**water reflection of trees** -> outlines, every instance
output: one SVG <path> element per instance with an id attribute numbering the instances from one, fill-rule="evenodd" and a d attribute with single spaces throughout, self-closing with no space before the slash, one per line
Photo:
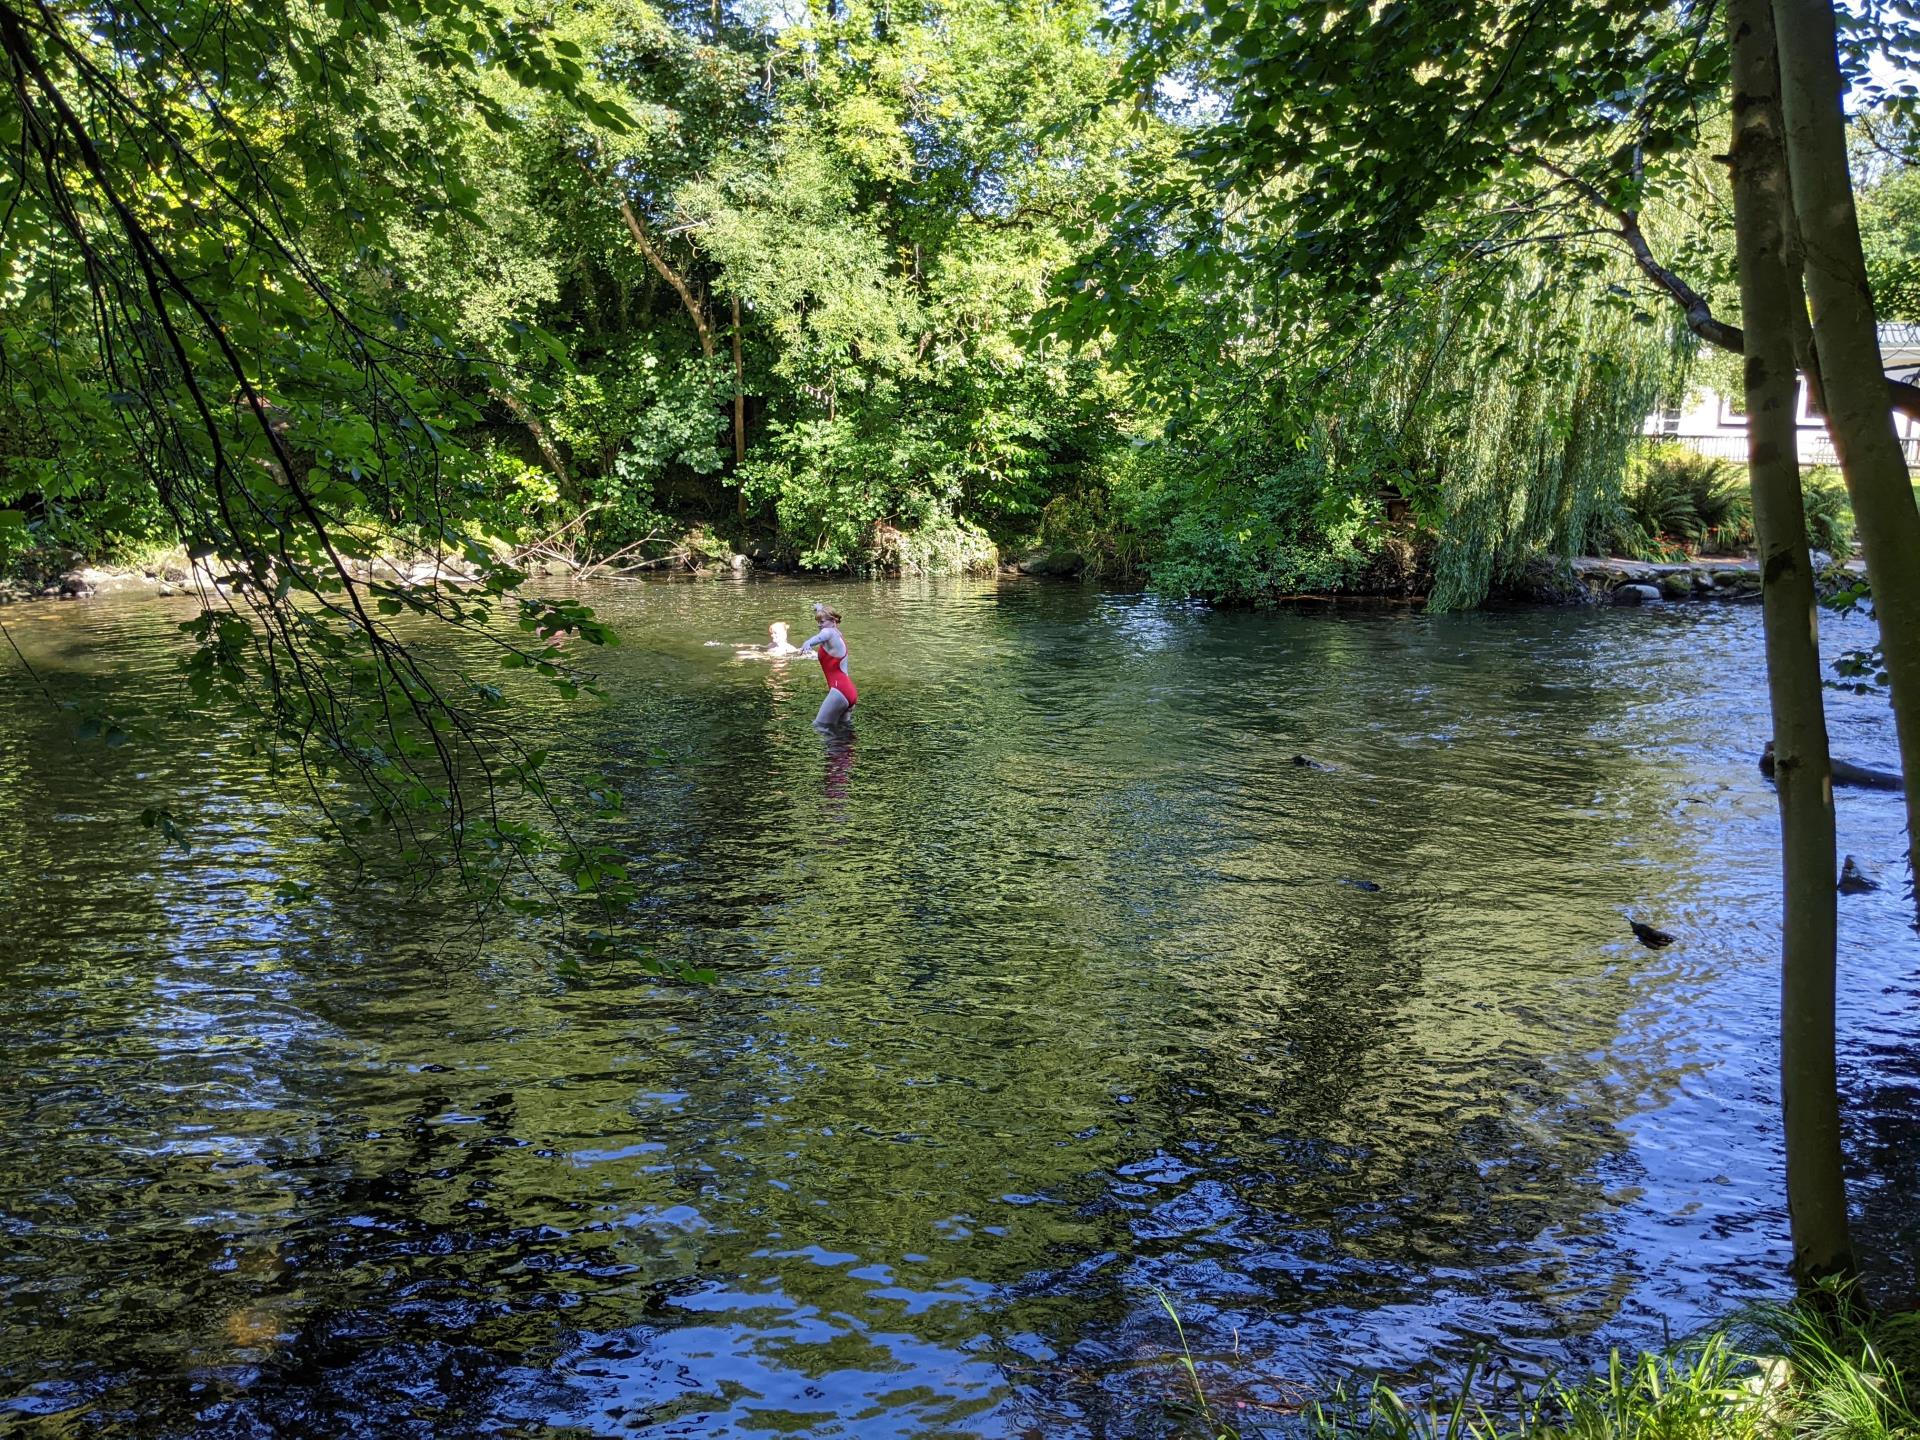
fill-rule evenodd
<path id="1" fill-rule="evenodd" d="M 1866 1281 L 1885 1304 L 1896 1307 L 1920 1305 L 1920 1207 L 1914 1200 L 1920 1193 L 1920 1040 L 1910 1037 L 1867 1046 L 1865 1059 L 1843 1075 L 1843 1091 L 1849 1098 L 1856 1142 L 1850 1176 L 1859 1210 L 1862 1265 Z M 1909 988 L 1904 1013 L 1912 1013 L 1915 996 Z"/>
<path id="2" fill-rule="evenodd" d="M 987 613 L 978 646 L 996 657 L 961 764 L 888 757 L 914 784 L 864 797 L 887 816 L 885 853 L 843 851 L 789 892 L 811 896 L 776 927 L 829 937 L 795 945 L 806 982 L 766 1007 L 733 1007 L 706 1049 L 672 1066 L 702 1116 L 767 1116 L 765 1140 L 778 1154 L 724 1153 L 722 1176 L 777 1170 L 791 1187 L 763 1197 L 775 1229 L 863 1257 L 949 1246 L 943 1265 L 1011 1287 L 1004 1325 L 1070 1344 L 1090 1320 L 1089 1257 L 1170 1257 L 1143 1273 L 1250 1287 L 1264 1309 L 1296 1303 L 1396 1304 L 1430 1291 L 1432 1267 L 1515 1268 L 1597 1226 L 1624 1149 L 1604 1094 L 1566 1101 L 1567 1078 L 1548 1073 L 1569 1045 L 1539 937 L 1575 933 L 1569 949 L 1596 944 L 1591 914 L 1567 915 L 1569 868 L 1585 861 L 1545 831 L 1622 780 L 1618 752 L 1586 743 L 1591 725 L 1622 705 L 1570 655 L 1558 688 L 1524 652 L 1469 666 L 1395 715 L 1353 701 L 1379 636 L 1296 625 L 1285 666 L 1239 650 L 1216 656 L 1157 631 L 1168 673 L 1121 707 L 1084 696 L 1070 752 L 1055 752 L 1048 718 L 1074 710 L 1073 685 L 1112 688 L 1112 660 L 1138 638 L 1011 622 Z M 1476 711 L 1510 724 L 1516 707 L 1537 711 L 1536 767 L 1520 775 L 1472 765 Z M 761 854 L 761 832 L 806 855 L 790 811 L 740 813 L 723 809 L 710 822 L 726 853 Z M 1288 712 L 1199 710 L 1190 699 L 1222 696 L 1208 668 L 1224 662 L 1240 672 L 1233 699 L 1278 689 L 1275 669 L 1310 682 L 1287 687 Z M 800 1258 L 781 1285 L 859 1314 L 867 1281 Z M 1628 1003 L 1623 982 L 1583 989 L 1582 1045 Z M 1275 764 L 1311 732 L 1339 736 L 1332 775 Z M 1547 1304 L 1568 1276 L 1506 1281 Z M 1380 896 L 1339 885 L 1347 872 L 1383 877 Z M 1601 815 L 1591 846 L 1616 844 L 1620 827 Z M 1137 1310 L 1137 1297 L 1114 1293 L 1113 1319 Z M 1165 1034 L 1210 1037 L 1203 1045 L 1166 1045 Z"/>
<path id="3" fill-rule="evenodd" d="M 1592 794 L 1621 785 L 1619 753 L 1580 745 L 1586 726 L 1622 708 L 1618 696 L 1583 678 L 1579 655 L 1559 657 L 1572 678 L 1541 712 L 1543 764 L 1525 774 L 1471 774 L 1474 711 L 1513 715 L 1509 689 L 1541 693 L 1540 661 L 1479 646 L 1453 688 L 1439 682 L 1397 715 L 1361 672 L 1380 663 L 1381 627 L 1275 625 L 1289 654 L 1283 702 L 1251 703 L 1222 719 L 1217 710 L 1182 717 L 1179 728 L 1232 755 L 1206 810 L 1247 815 L 1239 835 L 1224 841 L 1201 814 L 1169 820 L 1147 849 L 1176 855 L 1178 836 L 1205 836 L 1181 859 L 1233 899 L 1216 908 L 1182 875 L 1165 908 L 1190 991 L 1193 1030 L 1213 1043 L 1158 1079 L 1167 1137 L 1156 1154 L 1169 1182 L 1140 1202 L 1120 1201 L 1106 1247 L 1143 1256 L 1131 1279 L 1166 1283 L 1225 1334 L 1294 1308 L 1398 1305 L 1435 1292 L 1434 1272 L 1478 1273 L 1572 1328 L 1610 1310 L 1624 1282 L 1592 1258 L 1557 1277 L 1543 1255 L 1597 1232 L 1626 1147 L 1603 1095 L 1585 1098 L 1568 1062 L 1631 1003 L 1624 981 L 1582 988 L 1578 1044 L 1540 979 L 1595 942 L 1590 916 L 1569 913 L 1569 854 L 1539 833 Z M 1248 671 L 1241 694 L 1272 695 L 1275 676 L 1241 653 L 1216 657 Z M 1273 765 L 1299 747 L 1340 765 L 1332 774 Z M 1603 1295 L 1553 1296 L 1583 1269 Z M 1571 935 L 1568 955 L 1540 955 L 1546 937 Z M 1436 732 L 1469 745 L 1409 746 Z M 1204 652 L 1180 657 L 1182 669 L 1215 663 Z M 1377 877 L 1377 895 L 1339 883 Z"/>
<path id="4" fill-rule="evenodd" d="M 906 1373 L 950 1376 L 952 1407 L 998 1402 L 972 1366 L 987 1354 L 1068 1409 L 1135 1393 L 1134 1351 L 1165 1348 L 1144 1283 L 1175 1294 L 1203 1351 L 1238 1333 L 1250 1362 L 1325 1361 L 1338 1334 L 1444 1345 L 1484 1316 L 1511 1332 L 1575 1332 L 1612 1312 L 1637 1260 L 1614 1252 L 1610 1217 L 1637 1178 L 1618 1121 L 1660 1099 L 1679 1067 L 1661 1032 L 1628 1033 L 1660 1008 L 1661 968 L 1595 967 L 1641 883 L 1681 887 L 1701 860 L 1647 798 L 1671 787 L 1616 736 L 1635 721 L 1617 659 L 1581 624 L 1192 616 L 1066 590 L 980 587 L 929 600 L 861 596 L 859 763 L 838 795 L 811 719 L 819 676 L 703 652 L 702 639 L 761 631 L 765 597 L 723 594 L 703 620 L 631 617 L 605 709 L 530 709 L 525 730 L 571 769 L 611 772 L 630 795 L 629 853 L 647 874 L 646 925 L 664 955 L 719 967 L 712 990 L 666 989 L 610 966 L 568 991 L 510 929 L 479 945 L 430 901 L 327 887 L 304 909 L 270 902 L 277 877 L 329 878 L 299 819 L 246 800 L 258 769 L 220 738 L 179 731 L 177 769 L 126 786 L 198 783 L 232 808 L 190 858 L 109 846 L 92 890 L 0 877 L 27 922 L 10 959 L 63 1029 L 9 1068 L 41 1111 L 0 1104 L 26 1143 L 3 1182 L 45 1286 L 17 1290 L 38 1339 L 6 1372 L 62 1374 L 72 1289 L 94 1288 L 92 1321 L 154 1410 L 184 1414 L 193 1365 L 252 1366 L 247 1413 L 341 1425 L 409 1386 L 426 1415 L 556 1414 L 581 1406 L 729 1403 L 725 1387 L 832 1383 L 875 1405 Z M 0 790 L 0 837 L 14 859 L 75 795 L 100 803 L 103 772 L 64 763 L 51 730 L 24 742 L 44 773 Z M 50 1214 L 66 1189 L 115 1235 L 76 1262 Z M 149 1324 L 147 1291 L 181 1295 L 185 1319 Z M 715 1391 L 673 1378 L 711 1348 Z"/>

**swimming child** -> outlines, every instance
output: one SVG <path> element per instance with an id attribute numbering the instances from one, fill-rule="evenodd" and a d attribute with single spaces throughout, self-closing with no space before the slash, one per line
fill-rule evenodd
<path id="1" fill-rule="evenodd" d="M 817 652 L 828 687 L 828 692 L 815 718 L 815 728 L 831 731 L 843 723 L 858 699 L 858 692 L 847 669 L 848 649 L 839 629 L 840 613 L 823 603 L 814 603 L 813 612 L 821 630 L 798 647 L 801 654 L 812 649 Z"/>
<path id="2" fill-rule="evenodd" d="M 769 641 L 765 646 L 735 646 L 739 658 L 786 658 L 803 654 L 802 648 L 792 645 L 789 638 L 789 627 L 785 621 L 773 621 L 768 626 Z"/>

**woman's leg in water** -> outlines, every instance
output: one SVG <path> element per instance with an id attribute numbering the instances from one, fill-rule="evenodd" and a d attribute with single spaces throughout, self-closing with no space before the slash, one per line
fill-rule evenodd
<path id="1" fill-rule="evenodd" d="M 813 723 L 816 728 L 826 730 L 839 728 L 844 723 L 852 705 L 840 691 L 830 688 L 827 693 Z"/>

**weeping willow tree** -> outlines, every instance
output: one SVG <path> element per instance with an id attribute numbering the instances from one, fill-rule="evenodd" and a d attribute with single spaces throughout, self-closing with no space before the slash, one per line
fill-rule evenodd
<path id="1" fill-rule="evenodd" d="M 1114 250 L 1204 252 L 1215 260 L 1208 287 L 1092 270 L 1077 278 L 1114 322 L 1100 334 L 1109 356 L 1148 389 L 1136 408 L 1151 431 L 1140 478 L 1119 487 L 1138 528 L 1157 542 L 1148 567 L 1157 588 L 1232 602 L 1383 587 L 1414 594 L 1431 540 L 1428 602 L 1437 609 L 1471 608 L 1542 554 L 1576 552 L 1615 515 L 1629 450 L 1658 401 L 1683 386 L 1697 339 L 1653 300 L 1626 249 L 1596 230 L 1532 235 L 1533 215 L 1496 192 L 1468 197 L 1410 261 L 1388 268 L 1374 288 L 1331 293 L 1308 273 L 1274 256 L 1271 231 L 1288 210 L 1262 191 L 1268 219 L 1203 215 L 1184 230 L 1144 225 L 1117 238 Z M 1699 221 L 1687 206 L 1662 203 L 1640 222 L 1662 242 L 1693 242 Z M 1097 313 L 1079 296 L 1061 307 L 1058 330 L 1073 336 L 1077 305 Z M 1396 529 L 1397 501 L 1410 506 L 1417 534 Z M 1282 178 L 1271 186 L 1292 196 L 1300 187 Z"/>
<path id="2" fill-rule="evenodd" d="M 1368 336 L 1362 363 L 1347 368 L 1354 381 L 1336 393 L 1335 434 L 1351 438 L 1330 448 L 1333 468 L 1379 467 L 1357 453 L 1360 446 L 1388 447 L 1401 490 L 1438 537 L 1431 605 L 1441 609 L 1469 608 L 1543 552 L 1567 554 L 1581 547 L 1597 519 L 1617 500 L 1629 447 L 1659 398 L 1677 385 L 1691 348 L 1684 327 L 1641 311 L 1607 275 L 1573 277 L 1544 253 L 1502 270 L 1455 280 L 1388 309 L 1392 318 Z"/>

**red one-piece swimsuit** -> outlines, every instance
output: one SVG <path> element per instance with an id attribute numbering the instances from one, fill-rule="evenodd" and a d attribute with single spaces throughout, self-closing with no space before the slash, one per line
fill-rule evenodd
<path id="1" fill-rule="evenodd" d="M 824 644 L 816 650 L 829 688 L 842 694 L 846 699 L 850 708 L 858 702 L 858 692 L 850 676 L 844 671 L 842 658 L 831 655 Z"/>

